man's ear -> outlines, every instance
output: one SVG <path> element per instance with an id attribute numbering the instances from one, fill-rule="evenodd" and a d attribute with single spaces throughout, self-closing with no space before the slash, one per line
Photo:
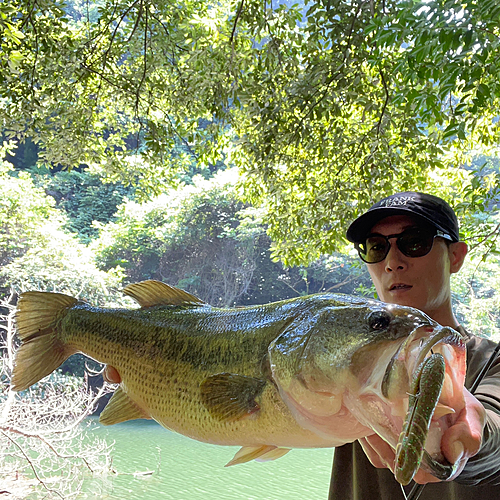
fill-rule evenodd
<path id="1" fill-rule="evenodd" d="M 462 266 L 466 255 L 468 251 L 468 247 L 466 243 L 459 241 L 460 242 L 451 243 L 448 248 L 449 252 L 450 264 L 450 273 L 457 273 Z"/>

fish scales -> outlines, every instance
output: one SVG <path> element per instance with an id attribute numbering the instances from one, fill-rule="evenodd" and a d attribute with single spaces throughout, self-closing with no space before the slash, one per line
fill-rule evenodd
<path id="1" fill-rule="evenodd" d="M 93 307 L 61 294 L 29 291 L 20 297 L 16 317 L 22 345 L 17 354 L 12 381 L 14 390 L 23 390 L 54 370 L 72 353 L 81 352 L 112 367 L 120 377 L 120 384 L 100 417 L 102 423 L 111 424 L 135 418 L 153 418 L 165 427 L 195 439 L 215 444 L 244 446 L 229 464 L 241 463 L 253 459 L 275 459 L 292 447 L 327 447 L 336 446 L 376 433 L 395 449 L 408 407 L 409 382 L 431 348 L 442 353 L 447 365 L 447 379 L 437 405 L 446 408 L 443 418 L 454 419 L 445 413 L 460 409 L 465 369 L 465 349 L 456 332 L 438 325 L 420 311 L 362 298 L 335 294 L 312 295 L 259 306 L 231 309 L 214 308 L 186 292 L 156 281 L 147 281 L 127 286 L 124 291 L 139 303 L 140 309 L 106 309 Z M 416 431 L 410 423 L 406 431 L 411 442 Z M 447 426 L 437 419 L 428 426 Z M 409 475 L 418 465 L 409 463 Z"/>
<path id="2" fill-rule="evenodd" d="M 300 445 L 300 439 L 326 446 L 330 443 L 299 427 L 282 401 L 274 384 L 269 381 L 259 397 L 260 417 L 258 423 L 250 417 L 244 421 L 224 422 L 213 418 L 199 399 L 199 387 L 203 380 L 221 370 L 251 377 L 264 377 L 265 361 L 269 344 L 291 321 L 291 314 L 298 315 L 319 308 L 322 300 L 301 303 L 297 301 L 283 304 L 280 308 L 263 306 L 231 310 L 222 310 L 206 305 L 196 306 L 161 306 L 144 309 L 102 309 L 83 304 L 74 306 L 60 322 L 61 340 L 75 352 L 82 352 L 100 362 L 114 366 L 121 375 L 123 388 L 139 406 L 149 409 L 149 415 L 166 427 L 202 441 L 238 445 L 242 434 L 252 434 L 251 443 L 257 444 L 269 438 L 270 432 L 278 445 L 289 441 L 290 430 L 295 428 L 297 438 L 291 441 Z M 284 430 L 282 438 L 276 428 Z"/>

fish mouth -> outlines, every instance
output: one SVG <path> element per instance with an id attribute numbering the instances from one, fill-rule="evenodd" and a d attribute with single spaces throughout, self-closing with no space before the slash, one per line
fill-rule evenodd
<path id="1" fill-rule="evenodd" d="M 420 351 L 415 361 L 415 368 L 414 373 L 423 362 L 428 355 L 431 354 L 431 351 L 440 344 L 443 345 L 451 345 L 465 350 L 465 343 L 462 335 L 458 332 L 449 327 L 441 327 L 432 335 L 424 340 L 422 337 Z M 433 327 L 422 327 L 428 332 Z"/>
<path id="2" fill-rule="evenodd" d="M 416 328 L 402 344 L 389 363 L 382 384 L 382 391 L 384 395 L 390 395 L 391 389 L 391 376 L 405 368 L 412 377 L 410 381 L 412 388 L 408 394 L 410 399 L 404 428 L 400 436 L 399 442 L 413 443 L 410 451 L 402 450 L 399 443 L 396 450 L 397 460 L 401 457 L 406 457 L 408 453 L 413 454 L 415 463 L 412 467 L 405 466 L 405 475 L 411 470 L 411 479 L 420 465 L 425 470 L 441 480 L 448 480 L 457 472 L 458 464 L 450 464 L 441 453 L 437 453 L 435 458 L 425 448 L 432 422 L 440 420 L 445 414 L 453 419 L 453 414 L 459 398 L 457 387 L 453 382 L 451 374 L 451 366 L 458 356 L 457 351 L 465 350 L 465 343 L 461 334 L 449 327 L 427 325 Z M 419 404 L 419 398 L 427 397 L 430 393 L 434 394 L 431 401 L 425 403 L 430 409 L 425 421 L 421 420 L 422 415 L 418 416 L 419 422 L 417 426 L 412 427 L 412 437 L 406 422 L 411 422 L 416 414 L 421 411 L 416 409 Z M 436 360 L 441 357 L 442 372 L 432 372 L 433 390 L 429 386 L 429 375 L 425 384 L 421 386 L 419 381 L 425 366 Z M 438 402 L 447 413 L 435 415 Z M 408 482 L 397 479 L 404 485 Z M 417 447 L 417 436 L 419 443 Z"/>
<path id="3" fill-rule="evenodd" d="M 410 365 L 406 367 L 408 372 L 415 376 L 419 368 L 426 358 L 434 352 L 434 349 L 441 351 L 446 360 L 450 358 L 444 350 L 444 346 L 452 346 L 456 348 L 465 350 L 465 345 L 463 336 L 458 332 L 449 327 L 434 326 L 430 325 L 421 325 L 414 329 L 400 346 L 392 357 L 387 366 L 381 384 L 381 391 L 384 397 L 389 398 L 391 379 L 397 365 L 403 363 L 406 365 L 405 359 L 411 358 Z M 408 351 L 415 348 L 415 342 L 420 342 L 417 348 L 418 352 L 416 356 L 410 356 Z M 430 336 L 427 334 L 434 332 Z"/>

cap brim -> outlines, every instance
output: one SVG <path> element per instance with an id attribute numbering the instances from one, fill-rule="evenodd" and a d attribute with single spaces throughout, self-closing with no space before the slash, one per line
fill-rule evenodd
<path id="1" fill-rule="evenodd" d="M 435 227 L 437 226 L 433 221 L 424 216 L 414 213 L 411 209 L 404 207 L 392 208 L 394 207 L 377 207 L 367 212 L 356 219 L 349 227 L 346 234 L 348 241 L 355 243 L 362 243 L 373 226 L 382 219 L 395 215 L 407 215 L 413 218 L 419 219 Z"/>

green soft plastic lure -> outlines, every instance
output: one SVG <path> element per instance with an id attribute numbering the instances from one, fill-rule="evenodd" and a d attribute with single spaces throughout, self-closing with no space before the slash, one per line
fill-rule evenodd
<path id="1" fill-rule="evenodd" d="M 433 415 L 441 393 L 445 376 L 445 361 L 441 354 L 434 353 L 424 360 L 417 371 L 412 384 L 412 390 L 409 397 L 409 408 L 396 450 L 395 475 L 397 481 L 403 485 L 407 485 L 412 479 L 420 466 L 422 462 L 427 466 L 438 479 L 445 480 L 451 477 L 456 470 L 457 464 L 440 463 L 435 460 L 425 451 L 424 447 Z"/>

